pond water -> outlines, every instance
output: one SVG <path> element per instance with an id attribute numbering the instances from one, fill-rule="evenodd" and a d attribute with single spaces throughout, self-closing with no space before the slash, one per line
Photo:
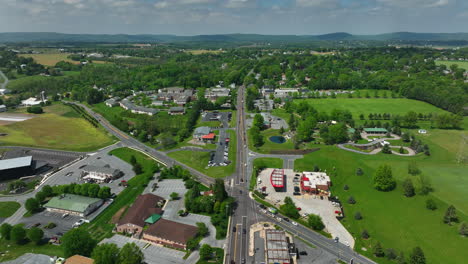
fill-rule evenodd
<path id="1" fill-rule="evenodd" d="M 286 139 L 282 136 L 272 136 L 268 139 L 271 141 L 275 143 L 281 144 L 286 142 Z"/>

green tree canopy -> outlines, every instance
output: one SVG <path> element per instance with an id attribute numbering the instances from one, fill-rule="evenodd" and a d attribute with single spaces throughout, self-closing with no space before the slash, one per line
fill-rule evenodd
<path id="1" fill-rule="evenodd" d="M 375 188 L 380 191 L 389 191 L 393 190 L 396 186 L 396 182 L 393 178 L 392 174 L 392 170 L 390 166 L 385 164 L 380 166 L 379 166 L 376 171 L 374 177 L 374 188 Z"/>
<path id="2" fill-rule="evenodd" d="M 77 254 L 85 256 L 90 256 L 93 249 L 96 245 L 96 240 L 92 239 L 90 235 L 87 231 L 82 228 L 76 228 L 67 232 L 62 238 L 62 246 L 64 250 L 64 255 L 67 257 Z"/>
<path id="3" fill-rule="evenodd" d="M 93 249 L 92 254 L 91 256 L 94 261 L 94 264 L 118 264 L 119 249 L 115 244 L 109 243 L 105 243 L 97 246 Z"/>
<path id="4" fill-rule="evenodd" d="M 37 245 L 39 245 L 42 240 L 44 233 L 42 229 L 36 227 L 32 227 L 27 231 L 27 235 L 28 239 L 35 243 Z"/>
<path id="5" fill-rule="evenodd" d="M 118 261 L 119 264 L 140 264 L 144 261 L 144 256 L 142 252 L 138 246 L 134 243 L 126 243 L 119 252 Z"/>

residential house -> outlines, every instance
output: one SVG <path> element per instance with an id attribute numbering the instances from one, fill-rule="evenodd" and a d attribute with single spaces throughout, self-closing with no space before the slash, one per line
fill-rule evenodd
<path id="1" fill-rule="evenodd" d="M 184 107 L 171 107 L 168 112 L 170 116 L 171 115 L 181 115 L 185 114 L 185 110 Z"/>
<path id="2" fill-rule="evenodd" d="M 139 106 L 134 105 L 128 98 L 124 99 L 120 102 L 120 106 L 126 110 L 128 110 L 132 112 L 133 113 L 150 115 L 151 116 L 157 114 L 159 111 L 157 109 Z"/>
<path id="3" fill-rule="evenodd" d="M 6 112 L 7 111 L 7 107 L 4 105 L 0 105 L 0 112 Z"/>
<path id="4" fill-rule="evenodd" d="M 116 99 L 112 98 L 105 101 L 106 106 L 110 107 L 114 107 L 119 105 L 118 101 Z"/>

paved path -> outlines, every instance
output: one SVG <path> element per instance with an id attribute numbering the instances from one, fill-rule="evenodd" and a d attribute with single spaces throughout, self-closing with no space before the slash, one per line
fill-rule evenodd
<path id="1" fill-rule="evenodd" d="M 3 78 L 5 80 L 1 83 L 0 84 L 0 88 L 2 89 L 6 89 L 6 87 L 9 81 L 6 75 L 1 71 L 0 70 L 0 74 Z"/>
<path id="2" fill-rule="evenodd" d="M 337 147 L 344 150 L 356 153 L 367 155 L 374 155 L 380 152 L 381 152 L 382 148 L 381 147 L 373 149 L 372 151 L 368 152 L 361 151 L 353 149 L 348 148 L 345 146 L 352 145 L 350 146 L 361 147 L 370 147 L 379 144 L 384 141 L 399 140 L 401 137 L 397 135 L 393 134 L 391 134 L 392 138 L 383 138 L 377 139 L 368 143 L 363 144 L 349 143 L 338 144 Z M 416 152 L 412 149 L 408 147 L 403 147 L 404 149 L 408 151 L 408 153 L 406 154 L 402 154 L 398 152 L 392 150 L 392 154 L 394 154 L 400 156 L 412 156 L 416 155 Z M 400 148 L 400 146 L 391 146 L 391 148 Z"/>

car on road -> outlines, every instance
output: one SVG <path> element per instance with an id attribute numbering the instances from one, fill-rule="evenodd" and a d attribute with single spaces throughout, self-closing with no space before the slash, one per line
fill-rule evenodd
<path id="1" fill-rule="evenodd" d="M 235 233 L 237 229 L 235 228 L 237 227 L 233 227 L 232 232 Z"/>
<path id="2" fill-rule="evenodd" d="M 41 223 L 36 223 L 31 227 L 37 227 L 41 225 Z"/>
<path id="3" fill-rule="evenodd" d="M 285 217 L 283 219 L 284 221 L 289 222 L 291 220 L 289 218 Z"/>
<path id="4" fill-rule="evenodd" d="M 282 218 L 281 217 L 277 217 L 277 219 L 280 223 L 282 220 Z"/>
<path id="5" fill-rule="evenodd" d="M 65 176 L 69 176 L 73 175 L 73 172 L 69 172 L 65 174 Z"/>
<path id="6" fill-rule="evenodd" d="M 246 229 L 244 227 L 243 231 L 243 234 L 246 234 Z"/>
<path id="7" fill-rule="evenodd" d="M 298 225 L 297 222 L 293 221 L 290 223 L 296 226 Z"/>
<path id="8" fill-rule="evenodd" d="M 334 240 L 335 243 L 338 243 L 339 241 L 339 237 L 335 237 Z"/>

